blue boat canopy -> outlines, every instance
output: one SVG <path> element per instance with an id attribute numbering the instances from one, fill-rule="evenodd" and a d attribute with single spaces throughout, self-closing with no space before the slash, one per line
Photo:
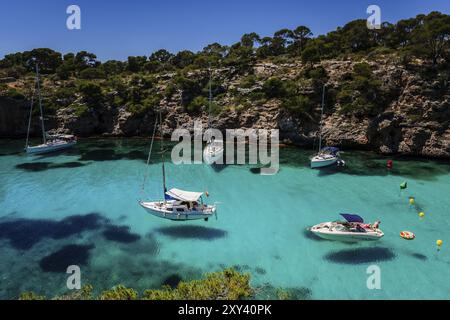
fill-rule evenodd
<path id="1" fill-rule="evenodd" d="M 353 222 L 364 223 L 364 219 L 358 215 L 354 214 L 350 214 L 342 213 L 340 215 L 345 218 L 348 222 Z"/>
<path id="2" fill-rule="evenodd" d="M 326 147 L 321 150 L 323 152 L 328 152 L 332 154 L 336 154 L 341 151 L 340 150 L 340 149 L 336 147 Z"/>

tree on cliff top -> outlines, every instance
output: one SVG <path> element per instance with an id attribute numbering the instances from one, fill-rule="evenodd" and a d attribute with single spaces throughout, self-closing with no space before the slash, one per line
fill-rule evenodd
<path id="1" fill-rule="evenodd" d="M 423 54 L 423 56 L 431 60 L 434 66 L 438 63 L 439 59 L 448 59 L 450 47 L 449 41 L 450 39 L 450 16 L 442 14 L 438 12 L 433 12 L 423 18 L 423 24 L 415 30 L 413 37 L 413 42 L 416 47 L 416 51 Z"/>
<path id="2" fill-rule="evenodd" d="M 117 63 L 109 63 L 107 68 L 102 68 L 94 54 L 83 51 L 76 54 L 70 53 L 61 58 L 61 54 L 50 49 L 43 48 L 6 55 L 0 62 L 0 67 L 5 75 L 23 76 L 26 72 L 30 72 L 32 68 L 28 61 L 33 58 L 39 61 L 43 73 L 51 74 L 56 72 L 60 79 L 67 79 L 71 76 L 79 76 L 84 69 L 91 68 L 99 68 L 97 70 L 84 73 L 85 78 L 96 78 L 104 72 L 108 75 L 111 68 L 115 74 L 125 71 L 133 73 L 142 72 L 157 73 L 188 68 L 206 68 L 211 65 L 216 67 L 223 66 L 233 67 L 235 71 L 242 73 L 249 72 L 257 59 L 263 59 L 281 56 L 287 59 L 293 56 L 300 56 L 303 61 L 312 64 L 321 60 L 335 58 L 343 54 L 370 53 L 378 48 L 382 49 L 386 47 L 396 50 L 400 54 L 406 53 L 408 56 L 424 58 L 435 66 L 442 65 L 449 62 L 450 50 L 449 46 L 450 28 L 450 16 L 437 12 L 432 12 L 427 15 L 418 15 L 414 18 L 401 20 L 394 24 L 382 23 L 382 30 L 371 30 L 367 28 L 365 19 L 355 20 L 327 34 L 312 38 L 312 34 L 309 28 L 305 26 L 300 26 L 292 30 L 284 28 L 278 31 L 271 36 L 261 36 L 253 32 L 244 34 L 238 42 L 229 47 L 214 43 L 206 47 L 201 51 L 196 53 L 185 50 L 175 55 L 163 49 L 153 52 L 148 59 L 144 56 L 130 57 L 121 65 Z"/>

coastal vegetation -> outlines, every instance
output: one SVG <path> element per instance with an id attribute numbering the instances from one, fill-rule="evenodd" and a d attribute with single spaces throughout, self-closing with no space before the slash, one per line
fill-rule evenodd
<path id="1" fill-rule="evenodd" d="M 241 273 L 233 269 L 226 269 L 222 271 L 206 274 L 204 278 L 199 280 L 182 281 L 174 288 L 165 285 L 162 289 L 157 289 L 145 290 L 141 296 L 135 289 L 119 285 L 109 290 L 105 290 L 96 297 L 93 293 L 93 287 L 89 285 L 83 286 L 80 290 L 76 290 L 64 295 L 52 298 L 58 300 L 135 300 L 139 299 L 146 300 L 233 300 L 244 299 L 252 297 L 254 291 L 250 285 L 250 275 Z M 18 299 L 22 300 L 44 300 L 48 298 L 33 292 L 23 292 Z"/>
<path id="2" fill-rule="evenodd" d="M 229 268 L 216 272 L 208 273 L 201 279 L 186 281 L 181 281 L 175 286 L 164 285 L 161 289 L 151 289 L 145 290 L 141 293 L 134 289 L 123 285 L 118 285 L 110 289 L 102 291 L 95 295 L 93 286 L 89 284 L 82 286 L 80 290 L 73 290 L 67 293 L 50 298 L 34 292 L 24 292 L 19 296 L 19 300 L 45 300 L 49 299 L 54 300 L 236 300 L 259 299 L 296 300 L 308 300 L 312 298 L 312 294 L 311 289 L 305 287 L 293 288 L 277 288 L 267 283 L 259 286 L 252 286 L 250 283 L 251 278 L 249 273 L 243 273 L 233 268 Z"/>
<path id="3" fill-rule="evenodd" d="M 426 15 L 419 15 L 414 18 L 401 20 L 394 24 L 385 22 L 379 30 L 368 30 L 365 20 L 355 20 L 327 34 L 314 37 L 310 29 L 305 26 L 277 31 L 271 36 L 261 36 L 255 33 L 244 34 L 238 42 L 229 46 L 213 43 L 196 53 L 186 50 L 174 54 L 162 49 L 147 56 L 131 56 L 125 61 L 108 60 L 102 63 L 95 54 L 85 51 L 63 54 L 48 48 L 41 48 L 6 55 L 0 62 L 0 75 L 4 78 L 24 79 L 29 82 L 34 70 L 34 59 L 38 61 L 44 77 L 44 85 L 54 83 L 55 89 L 46 106 L 51 109 L 69 106 L 77 109 L 75 100 L 79 97 L 89 107 L 95 108 L 105 103 L 116 107 L 125 106 L 131 113 L 142 113 L 158 104 L 163 97 L 155 93 L 159 74 L 174 73 L 165 91 L 166 97 L 170 97 L 180 90 L 182 103 L 188 112 L 197 114 L 206 103 L 208 78 L 206 70 L 210 66 L 214 68 L 232 67 L 237 74 L 249 72 L 254 64 L 260 61 L 288 62 L 298 59 L 311 67 L 302 77 L 315 83 L 315 88 L 320 87 L 320 79 L 326 78 L 325 70 L 312 67 L 316 63 L 328 59 L 337 59 L 349 56 L 354 58 L 395 52 L 402 64 L 409 65 L 420 58 L 428 67 L 437 71 L 448 67 L 450 54 L 449 42 L 450 28 L 450 16 L 437 12 Z M 337 92 L 337 100 L 343 103 L 343 113 L 373 114 L 386 102 L 377 99 L 383 92 L 380 84 L 371 76 L 370 65 L 359 64 Z M 288 82 L 273 77 L 265 81 L 260 92 L 252 95 L 253 99 L 282 98 L 284 107 L 303 113 L 310 113 L 312 108 L 308 97 L 297 93 L 300 87 L 298 82 Z M 2 95 L 17 100 L 24 99 L 30 93 L 4 84 L 0 89 Z M 243 88 L 252 86 L 257 80 L 250 74 L 242 83 Z M 196 79 L 187 78 L 188 73 L 198 69 L 206 71 Z M 216 94 L 222 90 L 217 82 L 213 88 Z M 442 77 L 448 80 L 448 72 Z M 353 95 L 355 89 L 361 93 Z M 368 90 L 364 93 L 360 92 L 364 88 Z M 23 90 L 30 90 L 25 85 Z"/>

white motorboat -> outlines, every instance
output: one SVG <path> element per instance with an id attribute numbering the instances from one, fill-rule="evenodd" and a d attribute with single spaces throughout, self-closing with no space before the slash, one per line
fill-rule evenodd
<path id="1" fill-rule="evenodd" d="M 35 146 L 29 146 L 29 140 L 30 132 L 34 101 L 34 95 L 31 99 L 30 113 L 29 117 L 25 150 L 27 154 L 41 154 L 53 152 L 58 151 L 69 148 L 73 146 L 77 143 L 76 137 L 69 135 L 59 135 L 51 136 L 45 131 L 43 110 L 42 103 L 40 88 L 39 70 L 37 60 L 36 63 L 36 73 L 35 88 L 37 92 L 38 98 L 38 102 L 40 111 L 40 115 L 42 134 L 43 143 L 39 145 Z"/>
<path id="2" fill-rule="evenodd" d="M 344 164 L 345 162 L 340 159 L 339 149 L 334 147 L 328 147 L 322 148 L 322 128 L 323 116 L 325 96 L 325 86 L 324 84 L 322 93 L 321 114 L 320 126 L 319 131 L 319 146 L 317 154 L 311 158 L 311 168 L 319 168 L 326 167 L 337 164 Z"/>
<path id="3" fill-rule="evenodd" d="M 216 211 L 216 206 L 203 204 L 203 192 L 190 192 L 177 189 L 172 189 L 166 192 L 166 197 L 164 201 L 153 201 L 149 202 L 139 201 L 140 204 L 146 211 L 155 216 L 171 220 L 183 220 L 181 221 L 203 219 L 207 221 Z"/>
<path id="4" fill-rule="evenodd" d="M 224 145 L 223 140 L 212 139 L 207 145 L 204 150 L 203 153 L 203 157 L 205 162 L 209 165 L 214 163 L 223 162 Z"/>
<path id="5" fill-rule="evenodd" d="M 327 222 L 321 223 L 308 229 L 316 235 L 324 239 L 336 241 L 348 242 L 365 241 L 372 241 L 381 239 L 385 235 L 379 228 L 380 221 L 378 221 L 373 224 L 365 224 L 363 219 L 360 216 L 352 214 L 341 214 L 346 220 L 345 222 L 339 221 Z"/>

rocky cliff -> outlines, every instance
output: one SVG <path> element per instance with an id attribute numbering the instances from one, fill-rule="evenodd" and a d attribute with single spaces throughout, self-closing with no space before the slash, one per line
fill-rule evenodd
<path id="1" fill-rule="evenodd" d="M 413 68 L 407 68 L 391 58 L 383 57 L 366 61 L 373 69 L 373 76 L 390 95 L 390 100 L 383 100 L 381 109 L 375 114 L 362 115 L 343 112 L 340 99 L 327 97 L 323 131 L 327 144 L 350 148 L 373 150 L 385 154 L 398 154 L 450 158 L 450 96 L 448 79 L 434 78 L 421 73 L 420 64 Z M 301 80 L 306 68 L 312 68 L 297 61 L 287 63 L 259 62 L 244 74 L 236 72 L 231 68 L 213 70 L 214 81 L 220 83 L 221 93 L 213 99 L 221 111 L 214 115 L 212 123 L 214 127 L 224 130 L 228 128 L 254 128 L 279 129 L 281 141 L 307 147 L 314 143 L 319 126 L 320 110 L 320 95 L 310 82 Z M 174 128 L 181 127 L 192 129 L 195 120 L 202 120 L 206 126 L 208 115 L 206 105 L 197 113 L 189 112 L 183 104 L 183 90 L 177 90 L 171 95 L 164 94 L 174 74 L 157 75 L 156 92 L 162 97 L 158 105 L 143 112 L 132 112 L 125 106 L 115 107 L 107 103 L 97 108 L 90 108 L 85 112 L 80 113 L 70 106 L 61 108 L 46 116 L 47 129 L 84 136 L 136 136 L 149 135 L 152 130 L 156 112 L 160 107 L 164 115 L 164 131 L 168 136 Z M 314 112 L 309 114 L 293 112 L 282 106 L 282 99 L 276 97 L 265 99 L 247 99 L 262 89 L 264 82 L 273 77 L 286 81 L 300 81 L 298 92 L 304 95 L 315 96 Z M 26 133 L 29 101 L 0 97 L 0 137 L 23 137 Z M 328 92 L 338 91 L 356 63 L 352 60 L 341 59 L 324 61 L 319 64 L 327 72 L 326 85 Z M 206 71 L 193 70 L 186 76 L 194 81 Z M 32 134 L 38 134 L 40 128 L 37 115 L 32 122 Z M 244 86 L 243 82 L 251 75 L 253 81 Z M 9 86 L 20 86 L 20 84 L 9 82 Z M 53 86 L 62 85 L 56 81 Z"/>

